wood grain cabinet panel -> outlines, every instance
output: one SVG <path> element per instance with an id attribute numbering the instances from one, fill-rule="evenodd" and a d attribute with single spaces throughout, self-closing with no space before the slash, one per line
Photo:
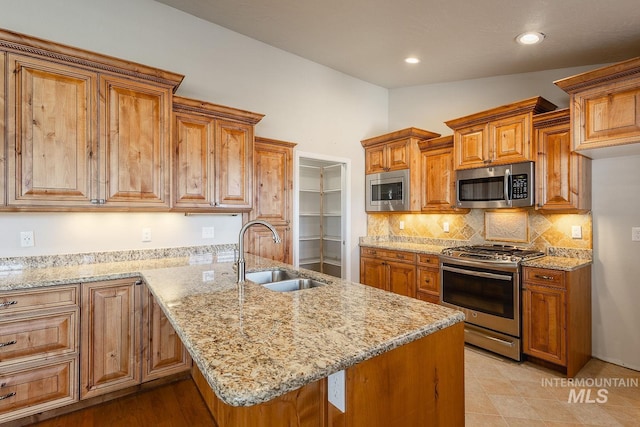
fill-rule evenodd
<path id="1" fill-rule="evenodd" d="M 570 271 L 565 271 L 524 266 L 523 271 L 523 289 L 522 296 L 523 318 L 523 351 L 526 355 L 555 364 L 565 372 L 568 377 L 574 377 L 591 358 L 592 341 L 591 336 L 592 323 L 591 308 L 591 266 L 587 265 Z"/>
<path id="2" fill-rule="evenodd" d="M 253 129 L 263 115 L 192 99 L 173 96 L 173 118 L 174 128 L 172 146 L 174 184 L 173 209 L 180 211 L 247 212 L 252 208 L 253 198 L 253 161 L 254 139 Z"/>
<path id="3" fill-rule="evenodd" d="M 90 205 L 92 199 L 97 197 L 97 189 L 93 174 L 97 170 L 95 162 L 97 151 L 97 73 L 69 66 L 17 55 L 9 55 L 9 104 L 16 107 L 9 110 L 8 122 L 9 146 L 9 175 L 15 179 L 15 185 L 9 186 L 8 205 L 41 206 L 77 206 Z"/>
<path id="4" fill-rule="evenodd" d="M 171 93 L 170 89 L 113 76 L 101 76 L 101 110 L 104 115 L 101 121 L 102 158 L 105 163 L 106 177 L 100 177 L 106 181 L 105 203 L 112 206 L 135 207 L 168 208 L 170 203 L 169 166 L 170 117 Z"/>
<path id="5" fill-rule="evenodd" d="M 296 144 L 288 142 L 259 137 L 255 137 L 254 150 L 254 193 L 253 209 L 248 218 L 252 220 L 259 219 L 270 223 L 277 229 L 282 241 L 278 244 L 274 243 L 270 231 L 262 227 L 253 227 L 248 230 L 248 252 L 267 258 L 290 264 L 292 260 L 291 221 L 292 213 L 293 175 L 293 150 Z"/>
<path id="6" fill-rule="evenodd" d="M 148 381 L 191 369 L 191 357 L 159 305 L 149 290 L 144 288 L 143 293 L 143 333 L 142 382 Z"/>
<path id="7" fill-rule="evenodd" d="M 188 115 L 177 112 L 174 116 L 174 158 L 175 170 L 174 175 L 175 187 L 174 206 L 197 207 L 203 206 L 208 207 L 212 206 L 212 193 L 210 189 L 210 181 L 213 176 L 213 163 L 211 159 L 213 155 L 215 134 L 215 122 L 213 118 Z"/>
<path id="8" fill-rule="evenodd" d="M 77 356 L 74 356 L 37 365 L 14 370 L 3 370 L 0 374 L 0 423 L 2 423 L 69 404 L 77 401 Z"/>
<path id="9" fill-rule="evenodd" d="M 216 124 L 216 160 L 215 164 L 216 174 L 216 194 L 215 205 L 224 208 L 250 209 L 252 205 L 253 161 L 253 147 L 254 143 L 253 126 L 228 121 L 218 120 Z"/>
<path id="10" fill-rule="evenodd" d="M 532 117 L 541 113 L 554 110 L 556 106 L 542 97 L 535 97 L 445 122 L 454 131 L 454 169 L 463 169 L 528 161 L 534 161 L 534 154 L 532 130 Z"/>
<path id="11" fill-rule="evenodd" d="M 618 156 L 638 153 L 636 143 L 640 143 L 640 58 L 635 58 L 614 64 L 553 82 L 570 95 L 572 149 L 591 158 Z"/>
<path id="12" fill-rule="evenodd" d="M 416 297 L 416 258 L 415 254 L 401 251 L 386 250 L 381 250 L 370 248 L 361 248 L 360 259 L 360 283 L 391 292 L 412 297 Z"/>
<path id="13" fill-rule="evenodd" d="M 591 207 L 591 159 L 571 150 L 571 146 L 569 109 L 565 109 L 538 115 L 533 120 L 537 150 L 536 175 L 536 193 L 537 207 L 540 211 L 575 213 L 589 211 Z"/>
<path id="14" fill-rule="evenodd" d="M 140 286 L 133 280 L 116 280 L 104 282 L 88 283 L 82 284 L 81 348 L 80 397 L 83 399 L 103 394 L 140 383 L 140 370 L 138 366 L 140 343 L 139 318 L 140 314 L 138 309 Z"/>

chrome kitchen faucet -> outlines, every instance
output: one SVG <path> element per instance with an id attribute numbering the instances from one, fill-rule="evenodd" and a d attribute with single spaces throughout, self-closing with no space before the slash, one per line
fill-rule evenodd
<path id="1" fill-rule="evenodd" d="M 237 267 L 237 282 L 242 284 L 245 280 L 245 266 L 244 243 L 244 236 L 247 229 L 254 225 L 259 224 L 263 225 L 270 229 L 273 234 L 273 239 L 275 243 L 281 243 L 281 239 L 275 228 L 269 223 L 265 221 L 261 220 L 254 220 L 246 223 L 241 229 L 239 233 L 238 249 L 239 253 L 238 259 L 236 263 Z"/>

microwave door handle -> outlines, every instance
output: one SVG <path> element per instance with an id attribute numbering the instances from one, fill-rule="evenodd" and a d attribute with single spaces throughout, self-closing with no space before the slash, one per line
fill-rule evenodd
<path id="1" fill-rule="evenodd" d="M 504 173 L 504 190 L 505 200 L 507 204 L 507 206 L 511 207 L 512 206 L 512 202 L 510 193 L 509 188 L 510 190 L 510 170 L 511 169 L 507 168 Z"/>

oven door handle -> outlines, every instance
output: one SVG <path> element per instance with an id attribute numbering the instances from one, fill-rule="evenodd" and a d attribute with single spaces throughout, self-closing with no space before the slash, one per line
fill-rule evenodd
<path id="1" fill-rule="evenodd" d="M 467 275 L 480 277 L 500 280 L 511 281 L 513 280 L 513 276 L 484 272 L 456 268 L 448 266 L 442 266 L 442 270 Z"/>

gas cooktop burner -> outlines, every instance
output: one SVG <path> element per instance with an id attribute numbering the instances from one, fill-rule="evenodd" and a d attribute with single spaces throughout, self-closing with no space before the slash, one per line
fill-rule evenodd
<path id="1" fill-rule="evenodd" d="M 468 258 L 480 261 L 497 262 L 503 262 L 518 263 L 522 261 L 538 258 L 546 255 L 542 252 L 520 248 L 514 246 L 502 245 L 474 245 L 472 246 L 462 246 L 449 248 L 445 248 L 442 252 L 443 255 L 459 258 Z"/>

